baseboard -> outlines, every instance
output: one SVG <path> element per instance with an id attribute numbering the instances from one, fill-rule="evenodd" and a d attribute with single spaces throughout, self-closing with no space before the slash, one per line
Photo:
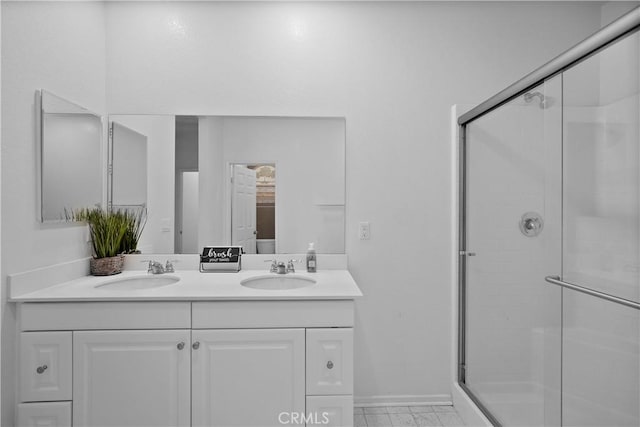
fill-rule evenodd
<path id="1" fill-rule="evenodd" d="M 354 407 L 372 407 L 395 406 L 413 406 L 436 405 L 451 405 L 453 404 L 451 396 L 446 394 L 440 395 L 396 395 L 374 396 L 354 396 Z"/>
<path id="2" fill-rule="evenodd" d="M 452 386 L 452 396 L 455 408 L 462 419 L 467 426 L 475 426 L 492 427 L 491 423 L 456 382 Z"/>

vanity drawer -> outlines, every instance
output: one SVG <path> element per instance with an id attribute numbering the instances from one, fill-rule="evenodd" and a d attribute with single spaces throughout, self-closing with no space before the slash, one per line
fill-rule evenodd
<path id="1" fill-rule="evenodd" d="M 72 332 L 22 332 L 20 336 L 20 402 L 71 400 L 72 396 Z"/>
<path id="2" fill-rule="evenodd" d="M 107 302 L 58 302 L 46 303 L 42 302 L 21 304 L 19 310 L 19 323 L 22 331 L 59 331 L 82 330 L 149 329 L 187 329 L 191 327 L 191 302 L 162 301 L 146 302 Z"/>
<path id="3" fill-rule="evenodd" d="M 71 427 L 71 402 L 43 402 L 41 403 L 24 403 L 18 405 L 17 422 L 17 426 L 22 427 L 39 427 L 43 426 L 52 427 Z"/>
<path id="4" fill-rule="evenodd" d="M 352 426 L 354 421 L 353 398 L 351 395 L 339 395 L 335 396 L 306 396 L 306 412 L 307 416 L 311 415 L 314 424 L 321 424 L 327 427 L 345 427 Z"/>
<path id="5" fill-rule="evenodd" d="M 18 405 L 18 427 L 38 427 L 42 426 L 53 427 L 71 427 L 71 402 L 39 402 L 37 403 L 22 403 Z"/>
<path id="6" fill-rule="evenodd" d="M 194 302 L 192 309 L 192 329 L 198 329 L 281 328 L 322 327 L 352 327 L 354 323 L 354 300 L 315 300 L 281 301 L 212 301 Z"/>
<path id="7" fill-rule="evenodd" d="M 306 329 L 306 387 L 308 395 L 351 395 L 353 391 L 353 328 L 326 328 L 316 329 Z"/>

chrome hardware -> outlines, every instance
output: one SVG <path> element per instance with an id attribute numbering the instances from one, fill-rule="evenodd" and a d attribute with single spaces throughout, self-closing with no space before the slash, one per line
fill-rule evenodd
<path id="1" fill-rule="evenodd" d="M 183 342 L 181 342 L 177 344 L 178 351 L 179 350 L 183 350 L 185 346 L 185 343 Z"/>
<path id="2" fill-rule="evenodd" d="M 538 213 L 534 212 L 528 212 L 522 215 L 519 225 L 520 230 L 525 236 L 530 237 L 534 237 L 538 235 L 542 232 L 544 225 L 543 219 Z"/>
<path id="3" fill-rule="evenodd" d="M 295 270 L 294 263 L 298 262 L 302 262 L 299 260 L 293 259 L 289 259 L 287 264 L 286 271 L 286 273 L 295 273 Z"/>
<path id="4" fill-rule="evenodd" d="M 270 268 L 270 272 L 273 273 L 277 273 L 278 263 L 276 259 L 271 259 L 263 261 L 266 262 L 271 262 Z"/>
<path id="5" fill-rule="evenodd" d="M 605 293 L 601 292 L 572 283 L 564 281 L 558 276 L 546 276 L 544 280 L 549 283 L 579 292 L 615 303 L 640 310 L 640 303 L 635 301 L 629 300 Z"/>
<path id="6" fill-rule="evenodd" d="M 175 272 L 175 268 L 173 264 L 174 263 L 179 262 L 179 260 L 174 259 L 172 260 L 167 260 L 164 268 L 164 272 L 167 273 L 173 273 Z"/>
<path id="7" fill-rule="evenodd" d="M 36 370 L 37 373 L 40 374 L 44 373 L 48 368 L 47 364 L 42 366 L 38 367 Z"/>
<path id="8" fill-rule="evenodd" d="M 165 272 L 165 269 L 163 265 L 157 261 L 151 260 L 143 260 L 140 262 L 147 262 L 148 264 L 148 268 L 147 273 L 150 274 L 161 274 Z"/>
<path id="9" fill-rule="evenodd" d="M 332 361 L 328 361 L 326 366 L 327 366 L 328 369 L 332 369 L 334 366 L 333 362 Z"/>
<path id="10" fill-rule="evenodd" d="M 176 271 L 172 263 L 179 262 L 179 260 L 167 260 L 165 265 L 163 265 L 159 262 L 154 260 L 144 260 L 140 261 L 148 264 L 147 274 L 155 274 L 172 273 Z"/>
<path id="11" fill-rule="evenodd" d="M 197 341 L 192 344 L 192 348 L 195 350 L 198 350 L 200 346 L 200 343 Z"/>
<path id="12" fill-rule="evenodd" d="M 295 269 L 294 264 L 296 262 L 301 262 L 300 260 L 292 259 L 288 260 L 287 264 L 280 262 L 275 259 L 270 259 L 263 262 L 271 262 L 270 268 L 270 272 L 273 273 L 280 274 L 295 273 Z"/>
<path id="13" fill-rule="evenodd" d="M 476 256 L 476 254 L 475 252 L 459 251 L 459 255 L 462 256 L 470 256 L 468 257 Z"/>

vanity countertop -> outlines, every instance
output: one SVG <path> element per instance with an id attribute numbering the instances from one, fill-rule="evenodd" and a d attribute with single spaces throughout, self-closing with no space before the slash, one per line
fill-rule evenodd
<path id="1" fill-rule="evenodd" d="M 60 302 L 89 301 L 179 301 L 252 300 L 321 300 L 354 299 L 362 296 L 361 292 L 348 270 L 322 270 L 315 273 L 299 272 L 294 275 L 314 278 L 316 283 L 302 288 L 282 290 L 269 290 L 249 288 L 239 284 L 243 280 L 254 276 L 277 275 L 261 270 L 244 270 L 228 273 L 224 272 L 202 273 L 196 270 L 184 270 L 153 277 L 173 276 L 181 279 L 176 283 L 160 287 L 144 289 L 113 289 L 108 286 L 97 287 L 111 281 L 150 275 L 143 271 L 137 270 L 129 271 L 113 276 L 86 276 L 31 292 L 11 296 L 10 301 L 17 302 Z"/>

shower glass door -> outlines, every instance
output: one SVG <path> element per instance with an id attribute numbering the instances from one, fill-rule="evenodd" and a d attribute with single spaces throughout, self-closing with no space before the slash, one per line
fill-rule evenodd
<path id="1" fill-rule="evenodd" d="M 640 85 L 640 36 L 637 31 L 563 73 L 563 141 L 564 151 L 563 183 L 563 227 L 564 231 L 562 280 L 626 300 L 640 301 L 639 227 L 640 111 L 639 89 Z M 563 426 L 640 426 L 640 360 L 639 355 L 640 321 L 639 310 L 565 288 L 563 311 L 563 359 L 562 376 Z"/>
<path id="2" fill-rule="evenodd" d="M 559 288 L 545 284 L 544 277 L 551 271 L 559 271 L 561 259 L 561 181 L 561 78 L 557 77 L 468 124 L 466 130 L 466 278 L 465 355 L 464 384 L 499 424 L 507 425 L 560 425 L 560 343 L 561 301 Z"/>
<path id="3" fill-rule="evenodd" d="M 460 384 L 496 424 L 510 426 L 640 426 L 640 192 L 640 33 L 636 31 L 608 44 L 538 86 L 464 125 L 462 145 L 463 189 L 461 244 L 461 317 Z"/>

